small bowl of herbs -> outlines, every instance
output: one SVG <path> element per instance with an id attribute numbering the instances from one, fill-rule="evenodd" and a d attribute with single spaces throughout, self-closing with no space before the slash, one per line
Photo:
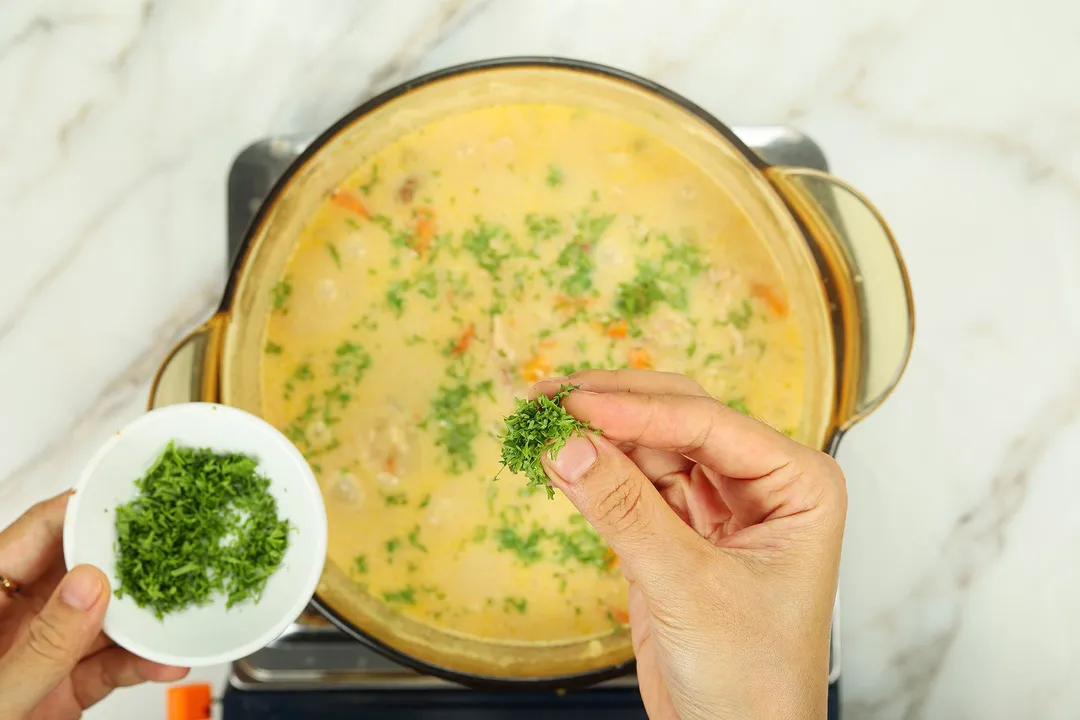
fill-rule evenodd
<path id="1" fill-rule="evenodd" d="M 282 433 L 258 417 L 232 407 L 208 403 L 189 403 L 152 410 L 115 434 L 93 457 L 78 481 L 65 518 L 63 541 L 66 565 L 94 564 L 109 577 L 114 593 L 105 618 L 104 631 L 120 645 L 149 660 L 177 666 L 197 666 L 231 662 L 263 648 L 282 633 L 304 609 L 316 589 L 325 559 L 327 540 L 326 512 L 318 484 L 304 457 Z"/>

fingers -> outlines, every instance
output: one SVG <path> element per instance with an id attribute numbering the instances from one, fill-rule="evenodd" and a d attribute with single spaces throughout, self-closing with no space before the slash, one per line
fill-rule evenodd
<path id="1" fill-rule="evenodd" d="M 108 579 L 96 568 L 84 565 L 74 569 L 62 580 L 41 612 L 27 623 L 8 652 L 0 661 L 0 717 L 22 717 L 29 714 L 74 668 L 100 633 L 109 595 Z"/>
<path id="2" fill-rule="evenodd" d="M 121 648 L 110 648 L 102 651 L 85 659 L 76 666 L 71 675 L 73 691 L 76 699 L 82 709 L 86 709 L 100 701 L 117 688 L 127 687 L 147 682 L 170 682 L 182 679 L 188 674 L 189 669 L 163 665 L 140 658 Z"/>
<path id="3" fill-rule="evenodd" d="M 653 485 L 625 455 L 600 435 L 570 438 L 554 460 L 545 454 L 542 460 L 549 476 L 607 542 L 620 559 L 628 575 L 646 587 L 672 583 L 685 573 L 686 565 L 671 562 L 673 557 L 683 557 L 700 540 L 689 527 L 678 518 Z"/>
<path id="4" fill-rule="evenodd" d="M 530 390 L 529 397 L 533 398 L 538 394 L 554 395 L 562 384 L 578 385 L 581 391 L 600 393 L 621 392 L 709 396 L 699 383 L 684 375 L 662 372 L 631 369 L 618 370 L 583 370 L 565 378 L 553 378 L 540 381 Z"/>
<path id="5" fill-rule="evenodd" d="M 786 465 L 806 449 L 760 422 L 734 411 L 708 396 L 661 394 L 644 394 L 625 392 L 597 394 L 575 392 L 563 399 L 563 406 L 573 415 L 603 430 L 604 436 L 614 442 L 627 442 L 657 450 L 671 451 L 688 457 L 728 477 L 746 479 L 762 477 Z"/>
<path id="6" fill-rule="evenodd" d="M 21 584 L 28 584 L 36 580 L 46 572 L 60 556 L 62 547 L 62 533 L 64 517 L 70 492 L 66 491 L 58 496 L 34 505 L 9 527 L 0 533 L 0 572 Z M 0 604 L 5 596 L 0 592 Z"/>

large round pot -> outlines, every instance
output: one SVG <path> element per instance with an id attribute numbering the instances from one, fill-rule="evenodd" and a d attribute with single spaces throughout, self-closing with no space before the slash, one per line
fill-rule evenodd
<path id="1" fill-rule="evenodd" d="M 796 439 L 832 453 L 844 432 L 878 406 L 895 386 L 908 360 L 913 330 L 913 308 L 907 276 L 896 245 L 879 214 L 862 195 L 829 175 L 807 169 L 770 166 L 753 153 L 723 124 L 687 100 L 649 81 L 597 65 L 557 59 L 511 58 L 459 66 L 417 78 L 365 102 L 317 138 L 291 166 L 267 198 L 248 231 L 218 312 L 187 338 L 165 360 L 151 390 L 150 407 L 193 400 L 221 401 L 259 414 L 262 407 L 259 379 L 265 326 L 272 309 L 269 289 L 282 272 L 307 218 L 330 191 L 365 157 L 404 133 L 454 113 L 494 105 L 517 103 L 559 104 L 604 111 L 643 127 L 695 162 L 731 194 L 770 249 L 791 298 L 791 311 L 806 346 L 805 409 Z M 625 672 L 633 665 L 628 633 L 617 633 L 584 651 L 580 646 L 519 647 L 494 645 L 440 633 L 396 614 L 355 587 L 343 569 L 328 561 L 314 604 L 343 631 L 416 669 L 474 685 L 569 687 L 593 682 Z"/>

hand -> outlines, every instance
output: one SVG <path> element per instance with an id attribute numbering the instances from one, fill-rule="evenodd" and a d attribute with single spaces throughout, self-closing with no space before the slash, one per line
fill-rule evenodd
<path id="1" fill-rule="evenodd" d="M 117 647 L 100 631 L 111 593 L 107 577 L 93 566 L 78 566 L 66 575 L 62 554 L 62 528 L 69 492 L 36 505 L 0 534 L 0 574 L 24 584 L 20 593 L 11 597 L 0 588 L 0 718 L 7 720 L 64 720 L 81 717 L 82 711 L 106 697 L 114 689 L 148 681 L 167 682 L 182 679 L 189 670 L 161 665 L 137 657 Z"/>
<path id="2" fill-rule="evenodd" d="M 616 552 L 630 585 L 629 613 L 642 698 L 650 718 L 822 718 L 826 716 L 830 621 L 836 590 L 847 495 L 842 472 L 829 456 L 796 443 L 758 421 L 725 407 L 686 376 L 630 370 L 578 372 L 568 381 L 581 387 L 562 402 L 569 413 L 602 429 L 604 434 L 570 440 L 554 461 L 544 458 L 546 472 Z M 539 383 L 533 391 L 554 394 L 561 380 Z"/>

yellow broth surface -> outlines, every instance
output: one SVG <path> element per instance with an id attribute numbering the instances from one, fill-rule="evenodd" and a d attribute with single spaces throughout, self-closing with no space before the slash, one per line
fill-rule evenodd
<path id="1" fill-rule="evenodd" d="M 497 480 L 501 420 L 535 380 L 587 368 L 651 368 L 686 373 L 729 404 L 791 433 L 799 420 L 803 395 L 803 348 L 773 261 L 737 206 L 689 160 L 638 127 L 602 113 L 557 106 L 522 105 L 488 108 L 452 116 L 413 132 L 378 152 L 331 194 L 312 218 L 273 294 L 274 311 L 267 325 L 262 377 L 263 415 L 291 438 L 316 470 L 326 500 L 330 526 L 329 561 L 349 571 L 357 586 L 415 620 L 449 631 L 490 640 L 559 643 L 603 635 L 626 623 L 626 588 L 615 557 L 560 493 L 553 501 L 507 472 Z"/>

